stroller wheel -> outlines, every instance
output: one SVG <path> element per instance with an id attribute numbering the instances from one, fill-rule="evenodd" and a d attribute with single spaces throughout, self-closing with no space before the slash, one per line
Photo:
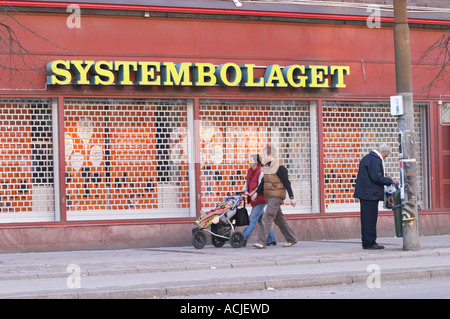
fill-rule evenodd
<path id="1" fill-rule="evenodd" d="M 239 248 L 244 246 L 245 240 L 243 234 L 240 232 L 233 232 L 230 237 L 230 243 L 233 248 Z"/>
<path id="2" fill-rule="evenodd" d="M 206 244 L 206 236 L 204 232 L 202 231 L 197 231 L 193 233 L 192 239 L 192 243 L 194 247 L 198 249 L 202 249 Z"/>
<path id="3" fill-rule="evenodd" d="M 211 238 L 212 244 L 216 247 L 221 247 L 225 244 L 226 240 L 219 237 L 213 235 Z"/>

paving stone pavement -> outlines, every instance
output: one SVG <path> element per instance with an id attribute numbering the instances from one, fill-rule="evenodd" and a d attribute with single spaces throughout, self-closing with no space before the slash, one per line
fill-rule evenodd
<path id="1" fill-rule="evenodd" d="M 402 238 L 380 238 L 377 242 L 387 248 L 379 251 L 362 250 L 359 239 L 339 240 L 305 241 L 288 248 L 282 247 L 282 243 L 262 250 L 250 246 L 234 249 L 227 242 L 224 247 L 218 248 L 208 245 L 202 249 L 195 249 L 193 246 L 91 251 L 71 251 L 7 254 L 0 254 L 0 298 L 163 298 L 174 296 L 227 292 L 290 288 L 360 282 L 365 282 L 371 274 L 369 266 L 374 265 L 379 268 L 383 280 L 450 276 L 450 235 L 420 237 L 420 249 L 416 251 L 402 251 Z"/>

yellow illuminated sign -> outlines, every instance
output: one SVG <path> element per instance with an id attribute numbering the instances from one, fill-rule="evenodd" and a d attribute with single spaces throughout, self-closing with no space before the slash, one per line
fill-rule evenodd
<path id="1" fill-rule="evenodd" d="M 115 85 L 160 86 L 213 86 L 218 85 L 226 87 L 281 87 L 304 88 L 346 88 L 345 76 L 350 74 L 350 66 L 300 65 L 291 65 L 283 67 L 277 64 L 264 67 L 257 67 L 253 64 L 246 64 L 240 65 L 233 63 L 226 63 L 216 66 L 210 63 L 194 63 L 184 62 L 176 64 L 172 62 L 120 61 L 108 61 L 56 60 L 47 64 L 47 85 L 98 85 L 102 86 Z M 264 76 L 256 77 L 255 68 L 264 68 Z"/>

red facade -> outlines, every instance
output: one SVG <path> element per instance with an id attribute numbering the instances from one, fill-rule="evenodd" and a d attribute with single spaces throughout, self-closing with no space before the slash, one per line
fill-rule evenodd
<path id="1" fill-rule="evenodd" d="M 335 17 L 331 20 L 305 20 L 306 16 L 289 19 L 281 14 L 267 21 L 249 21 L 243 16 L 213 14 L 209 16 L 191 9 L 189 14 L 181 17 L 169 12 L 168 17 L 145 17 L 134 10 L 84 11 L 80 17 L 80 28 L 68 28 L 69 12 L 19 12 L 11 14 L 16 21 L 10 19 L 18 38 L 30 54 L 23 56 L 1 52 L 17 69 L 12 71 L 2 70 L 0 99 L 47 98 L 58 109 L 59 169 L 53 176 L 59 180 L 58 188 L 60 213 L 55 221 L 21 222 L 0 222 L 6 251 L 82 248 L 145 246 L 189 243 L 189 232 L 195 217 L 191 213 L 173 217 L 105 219 L 69 219 L 73 205 L 90 210 L 103 210 L 106 198 L 111 195 L 114 200 L 110 210 L 132 210 L 131 199 L 117 190 L 111 193 L 102 191 L 106 184 L 116 183 L 140 190 L 133 201 L 135 208 L 150 209 L 162 195 L 152 193 L 160 168 L 148 162 L 139 162 L 140 152 L 160 154 L 162 141 L 157 127 L 145 125 L 147 108 L 132 104 L 131 108 L 112 104 L 116 113 L 106 113 L 103 100 L 116 99 L 187 100 L 188 108 L 192 107 L 192 124 L 207 118 L 218 128 L 220 123 L 244 127 L 247 141 L 264 131 L 264 127 L 250 124 L 266 122 L 272 112 L 269 108 L 252 121 L 247 118 L 253 110 L 265 110 L 256 104 L 266 101 L 296 101 L 297 113 L 280 114 L 280 121 L 286 121 L 314 105 L 317 115 L 317 205 L 309 203 L 315 199 L 306 198 L 308 214 L 293 211 L 288 216 L 302 239 L 359 237 L 358 214 L 354 211 L 332 211 L 329 204 L 352 204 L 352 176 L 356 175 L 359 158 L 346 159 L 344 165 L 339 163 L 340 154 L 350 153 L 355 149 L 362 149 L 359 119 L 368 116 L 364 113 L 354 114 L 355 107 L 369 102 L 378 103 L 386 109 L 390 96 L 396 94 L 395 77 L 393 27 L 383 20 L 382 28 L 370 28 L 362 21 L 352 24 L 345 24 L 351 17 Z M 348 66 L 351 72 L 344 76 L 345 88 L 234 87 L 107 85 L 46 85 L 47 63 L 57 60 L 68 61 L 132 61 L 210 63 L 216 66 L 227 63 L 256 65 L 255 76 L 262 77 L 267 66 L 311 65 Z M 424 208 L 421 212 L 421 231 L 426 234 L 446 233 L 450 229 L 450 122 L 442 121 L 442 104 L 450 103 L 449 88 L 433 86 L 430 91 L 423 88 L 435 77 L 435 71 L 429 69 L 434 53 L 422 60 L 423 53 L 446 32 L 441 26 L 448 26 L 449 21 L 419 21 L 410 25 L 413 72 L 414 101 L 424 106 L 420 114 L 422 143 Z M 197 127 L 193 152 L 197 157 L 196 164 L 191 168 L 197 192 L 194 200 L 197 215 L 216 190 L 208 191 L 207 187 L 223 187 L 217 196 L 221 196 L 238 185 L 235 172 L 247 170 L 245 157 L 231 165 L 233 172 L 227 172 L 228 168 L 216 168 L 214 161 L 202 163 L 199 157 L 210 152 L 201 140 L 201 133 Z M 98 182 L 90 182 L 89 194 L 77 193 L 87 173 L 69 161 L 73 153 L 85 158 L 89 149 L 75 132 L 77 125 L 90 109 L 89 118 L 97 118 L 91 143 L 105 145 L 98 148 L 101 165 L 90 168 L 89 174 L 100 178 Z M 2 150 L 2 155 L 8 163 L 1 168 L 2 178 L 31 181 L 33 177 L 25 170 L 11 174 L 14 167 L 33 160 L 32 154 L 26 150 L 21 153 Z M 175 184 L 181 196 L 179 208 L 187 209 L 189 202 L 188 164 L 184 162 L 176 167 L 181 173 Z M 389 235 L 393 230 L 391 212 L 384 212 L 380 232 Z M 147 119 L 154 123 L 163 104 L 157 104 Z M 190 127 L 182 120 L 171 121 L 182 131 Z M 222 175 L 220 179 L 204 173 L 206 166 Z M 5 131 L 0 133 L 0 144 L 11 143 Z M 230 104 L 230 114 L 219 106 L 222 100 Z M 14 164 L 12 155 L 28 157 Z M 137 160 L 136 167 L 117 162 Z M 134 126 L 132 131 L 121 132 L 120 127 Z M 364 112 L 374 114 L 377 107 L 373 105 Z M 6 111 L 0 119 L 5 122 L 11 120 Z M 250 150 L 253 146 L 232 144 L 239 148 Z M 115 169 L 101 170 L 105 162 Z M 226 134 L 220 144 L 231 143 Z M 231 147 L 223 146 L 221 150 L 226 155 Z M 30 207 L 25 201 L 17 200 L 23 207 Z M 168 121 L 180 115 L 167 114 Z M 173 138 L 188 139 L 185 133 Z M 299 194 L 304 191 L 299 178 Z M 235 121 L 248 124 L 232 124 L 230 117 Z M 310 141 L 308 135 L 297 139 Z M 139 172 L 138 167 L 152 166 Z M 315 130 L 308 126 L 308 134 Z M 83 105 L 81 114 L 77 105 Z M 135 81 L 135 72 L 130 78 Z M 339 132 L 347 134 L 341 138 Z"/>

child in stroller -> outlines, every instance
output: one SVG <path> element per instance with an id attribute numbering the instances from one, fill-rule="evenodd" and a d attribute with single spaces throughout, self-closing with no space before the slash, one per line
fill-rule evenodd
<path id="1" fill-rule="evenodd" d="M 241 226 L 248 225 L 248 215 L 245 207 L 245 200 L 242 195 L 244 193 L 240 192 L 235 194 L 237 195 L 228 196 L 224 199 L 213 209 L 201 215 L 199 219 L 194 223 L 198 226 L 192 230 L 192 243 L 195 248 L 200 249 L 206 245 L 206 232 L 210 233 L 212 244 L 216 247 L 222 247 L 227 240 L 229 240 L 232 247 L 237 248 L 244 246 L 245 240 L 241 232 L 235 231 L 235 226 Z M 238 208 L 243 201 L 244 203 L 244 208 Z M 206 229 L 211 225 L 211 230 Z"/>

